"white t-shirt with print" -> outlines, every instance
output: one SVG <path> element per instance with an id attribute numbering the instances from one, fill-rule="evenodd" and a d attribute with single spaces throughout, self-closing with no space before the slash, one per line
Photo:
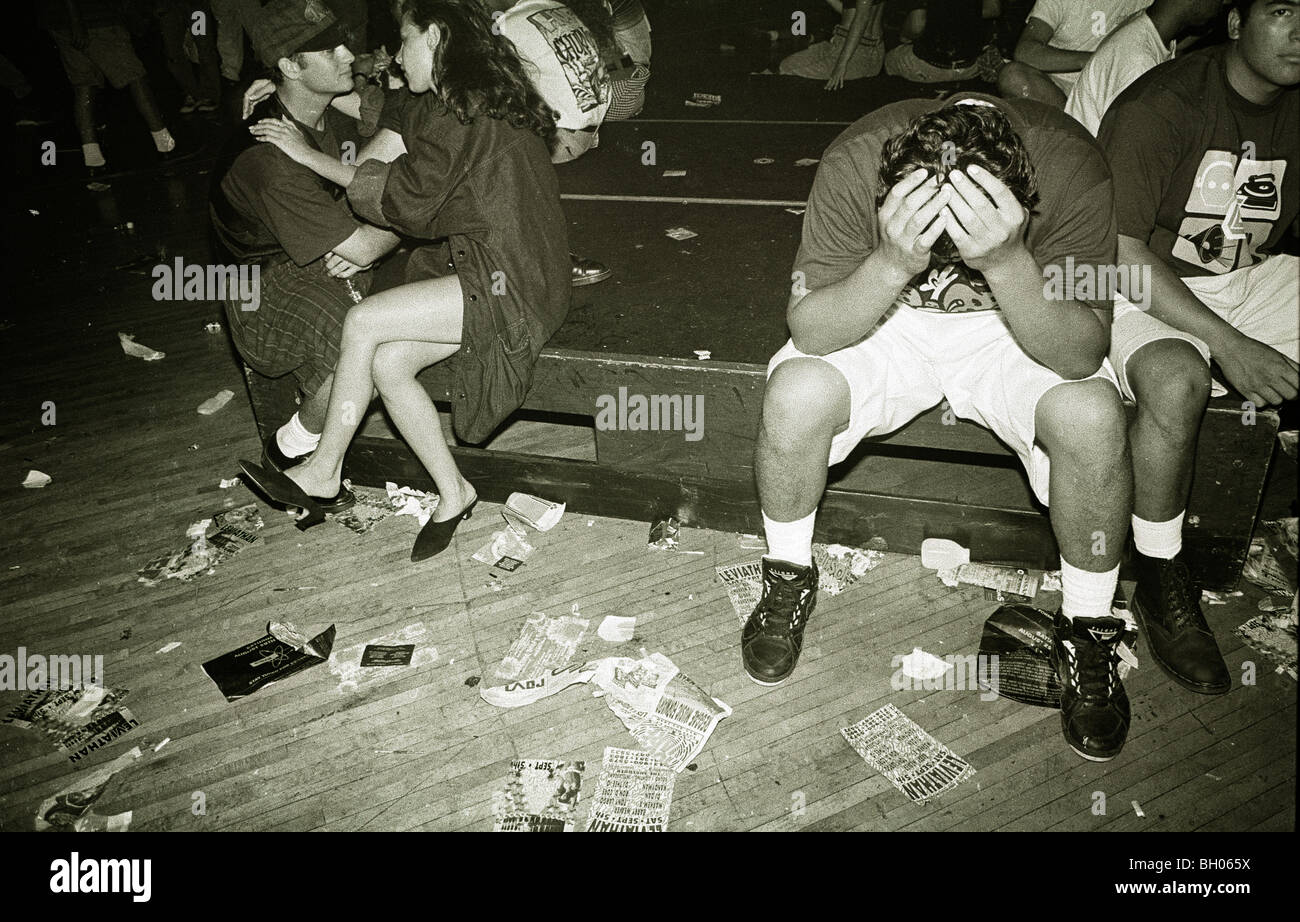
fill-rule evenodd
<path id="1" fill-rule="evenodd" d="M 1165 46 L 1149 16 L 1144 11 L 1136 14 L 1104 40 L 1080 73 L 1067 101 L 1065 111 L 1096 136 L 1102 119 L 1111 102 L 1142 74 L 1174 57 L 1174 43 Z"/>
<path id="2" fill-rule="evenodd" d="M 522 0 L 496 19 L 495 29 L 511 40 L 538 92 L 551 108 L 559 112 L 557 127 L 578 130 L 599 127 L 611 102 L 612 88 L 601 62 L 596 40 L 574 12 L 556 0 Z"/>
<path id="3" fill-rule="evenodd" d="M 1041 20 L 1055 30 L 1047 44 L 1063 50 L 1087 52 L 1095 51 L 1108 34 L 1114 31 L 1135 13 L 1144 10 L 1151 5 L 1151 0 L 1062 0 L 1037 0 L 1027 18 Z M 1069 94 L 1078 76 L 1078 72 L 1046 74 L 1065 94 Z"/>

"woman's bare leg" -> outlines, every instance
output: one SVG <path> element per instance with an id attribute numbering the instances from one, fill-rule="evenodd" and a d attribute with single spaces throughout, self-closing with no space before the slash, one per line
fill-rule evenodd
<path id="1" fill-rule="evenodd" d="M 371 372 L 388 411 L 401 435 L 435 481 L 440 501 L 433 517 L 436 522 L 457 517 L 477 496 L 473 486 L 461 475 L 448 446 L 435 405 L 425 388 L 415 379 L 419 371 L 454 354 L 459 346 L 413 342 L 392 342 L 379 346 Z"/>
<path id="2" fill-rule="evenodd" d="M 342 345 L 320 444 L 308 461 L 289 469 L 287 473 L 309 496 L 326 497 L 335 495 L 340 483 L 343 458 L 367 408 L 374 383 L 372 368 L 377 349 L 386 342 L 414 341 L 458 347 L 461 341 L 463 312 L 462 292 L 459 280 L 455 275 L 403 285 L 367 298 L 349 312 L 344 325 Z"/>

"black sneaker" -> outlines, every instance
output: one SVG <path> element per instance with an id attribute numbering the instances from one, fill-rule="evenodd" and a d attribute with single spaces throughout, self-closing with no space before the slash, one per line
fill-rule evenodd
<path id="1" fill-rule="evenodd" d="M 1054 623 L 1053 661 L 1061 686 L 1061 719 L 1065 740 L 1077 754 L 1091 761 L 1106 761 L 1118 755 L 1125 743 L 1131 718 L 1130 704 L 1118 674 L 1118 646 L 1123 637 L 1125 625 L 1123 620 L 1111 617 L 1069 620 L 1058 612 Z"/>
<path id="2" fill-rule="evenodd" d="M 801 652 L 804 629 L 815 607 L 818 582 L 818 573 L 815 562 L 806 567 L 764 557 L 762 561 L 763 595 L 758 605 L 746 623 L 742 633 L 742 660 L 748 676 L 759 685 L 773 686 L 779 684 L 791 675 Z"/>
<path id="3" fill-rule="evenodd" d="M 263 466 L 272 468 L 281 473 L 307 459 L 310 455 L 290 458 L 279 448 L 276 436 L 273 432 L 264 443 L 262 457 Z M 345 511 L 356 504 L 356 495 L 341 484 L 338 492 L 333 498 L 316 498 L 317 505 L 327 514 L 335 514 Z"/>
<path id="4" fill-rule="evenodd" d="M 1200 591 L 1183 562 L 1176 557 L 1171 560 L 1149 557 L 1135 552 L 1133 556 L 1137 585 L 1132 604 L 1152 657 L 1170 677 L 1183 687 L 1201 694 L 1214 695 L 1227 693 L 1231 687 L 1231 675 L 1200 607 Z"/>

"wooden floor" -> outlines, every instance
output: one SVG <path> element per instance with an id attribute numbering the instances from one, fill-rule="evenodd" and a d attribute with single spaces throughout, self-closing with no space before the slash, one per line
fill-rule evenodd
<path id="1" fill-rule="evenodd" d="M 445 555 L 417 566 L 408 562 L 415 521 L 391 518 L 363 537 L 330 523 L 303 534 L 263 503 L 263 540 L 205 577 L 148 589 L 135 581 L 138 567 L 181 544 L 190 523 L 252 499 L 245 487 L 218 488 L 258 446 L 246 392 L 225 336 L 203 331 L 221 313 L 214 303 L 154 302 L 147 276 L 112 268 L 154 251 L 194 252 L 204 232 L 189 186 L 146 178 L 115 180 L 113 194 L 92 199 L 73 182 L 32 202 L 21 230 L 35 256 L 30 284 L 0 324 L 0 652 L 104 655 L 107 685 L 131 689 L 127 704 L 142 726 L 76 767 L 35 733 L 0 724 L 0 830 L 29 830 L 42 799 L 134 745 L 171 741 L 123 774 L 95 809 L 103 815 L 132 810 L 134 830 L 482 830 L 491 828 L 491 802 L 515 757 L 586 760 L 590 798 L 604 747 L 636 745 L 608 708 L 581 686 L 517 711 L 498 710 L 481 701 L 472 680 L 490 677 L 530 612 L 568 613 L 574 605 L 592 622 L 578 658 L 660 651 L 734 711 L 675 785 L 672 830 L 1291 830 L 1295 826 L 1296 684 L 1272 672 L 1232 631 L 1255 613 L 1258 590 L 1206 611 L 1237 682 L 1225 697 L 1200 697 L 1178 688 L 1146 656 L 1127 682 L 1135 720 L 1123 754 L 1107 764 L 1086 763 L 1064 745 L 1057 712 L 982 699 L 976 691 L 891 691 L 891 659 L 918 646 L 936 655 L 976 653 L 982 622 L 996 606 L 973 591 L 947 589 L 913 557 L 892 555 L 847 593 L 820 598 L 796 676 L 774 690 L 749 682 L 740 665 L 737 621 L 714 567 L 757 558 L 731 534 L 685 530 L 678 552 L 649 551 L 646 524 L 569 514 L 553 532 L 534 536 L 537 552 L 524 568 L 496 582 L 470 556 L 501 523 L 495 506 L 480 509 Z M 323 666 L 228 704 L 198 664 L 261 636 L 272 619 L 314 632 L 334 623 L 340 650 L 413 625 L 424 625 L 437 654 L 429 664 L 348 690 Z M 913 805 L 846 746 L 838 731 L 890 702 L 975 767 L 973 778 L 926 806 Z M 508 431 L 495 446 L 589 457 L 589 433 L 529 427 Z M 932 468 L 880 461 L 880 489 L 944 491 Z M 605 615 L 637 616 L 634 640 L 615 646 L 594 632 Z M 119 330 L 168 355 L 148 364 L 121 353 Z M 211 418 L 195 414 L 197 405 L 224 387 L 236 398 Z M 764 118 L 772 98 L 756 97 L 729 117 Z M 1294 492 L 1292 488 L 1270 493 L 1270 514 L 1287 514 Z M 17 486 L 32 467 L 54 478 L 42 491 Z M 145 237 L 135 241 L 110 229 L 131 219 Z M 1239 684 L 1246 661 L 1259 663 L 1257 685 Z M 0 691 L 0 712 L 7 712 L 23 693 Z M 773 256 L 783 276 L 793 252 Z M 1095 814 L 1096 791 L 1105 794 L 1106 813 Z M 206 814 L 191 811 L 200 791 Z M 52 401 L 54 425 L 41 423 Z"/>

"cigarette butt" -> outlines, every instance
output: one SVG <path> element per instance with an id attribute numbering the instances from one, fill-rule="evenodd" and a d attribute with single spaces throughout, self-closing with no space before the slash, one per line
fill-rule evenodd
<path id="1" fill-rule="evenodd" d="M 1134 799 L 1131 803 L 1138 817 L 1142 818 L 1146 816 L 1142 808 L 1139 803 Z"/>

